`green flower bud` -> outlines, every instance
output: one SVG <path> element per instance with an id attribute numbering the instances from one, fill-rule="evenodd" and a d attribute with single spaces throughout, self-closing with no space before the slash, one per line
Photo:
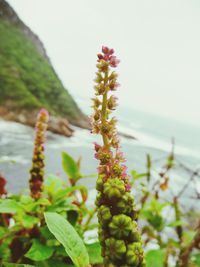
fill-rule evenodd
<path id="1" fill-rule="evenodd" d="M 101 73 L 97 72 L 96 75 L 95 82 L 97 83 L 101 83 L 103 80 L 103 75 L 102 77 Z"/>
<path id="2" fill-rule="evenodd" d="M 120 201 L 116 203 L 116 207 L 120 213 L 121 212 L 123 211 L 123 213 L 131 213 L 131 210 L 132 212 L 134 206 L 134 202 L 133 197 L 129 194 L 131 193 L 125 193 L 120 200 Z"/>
<path id="3" fill-rule="evenodd" d="M 104 222 L 109 221 L 112 217 L 111 213 L 109 208 L 104 205 L 101 205 L 98 211 L 98 216 L 99 222 Z"/>
<path id="4" fill-rule="evenodd" d="M 104 60 L 100 60 L 102 61 L 96 65 L 100 72 L 104 72 L 108 71 L 109 63 Z"/>
<path id="5" fill-rule="evenodd" d="M 104 259 L 104 265 L 102 266 L 111 267 L 116 267 L 116 265 L 115 265 L 110 262 L 110 258 L 107 256 L 105 256 Z"/>
<path id="6" fill-rule="evenodd" d="M 105 241 L 106 245 L 106 254 L 109 258 L 114 259 L 121 259 L 124 255 L 126 252 L 126 246 L 124 241 L 122 240 L 117 240 L 114 238 L 110 238 Z"/>
<path id="7" fill-rule="evenodd" d="M 113 80 L 114 78 L 115 82 L 118 76 L 118 74 L 114 71 L 113 71 L 108 78 L 110 79 L 108 80 Z"/>
<path id="8" fill-rule="evenodd" d="M 135 242 L 135 243 L 128 245 L 126 256 L 126 260 L 129 265 L 134 266 L 139 266 L 137 265 L 142 266 L 138 264 L 142 264 L 144 255 L 143 256 L 143 251 L 142 246 L 140 242 Z"/>
<path id="9" fill-rule="evenodd" d="M 103 191 L 103 181 L 101 177 L 99 176 L 96 182 L 96 187 L 97 191 Z"/>
<path id="10" fill-rule="evenodd" d="M 105 236 L 105 232 L 100 226 L 98 230 L 98 235 L 100 244 L 104 247 L 106 238 L 108 237 Z"/>
<path id="11" fill-rule="evenodd" d="M 99 207 L 102 203 L 102 194 L 99 192 L 96 197 L 95 204 L 95 205 Z"/>
<path id="12" fill-rule="evenodd" d="M 125 192 L 125 188 L 124 183 L 123 181 L 116 178 L 112 179 L 110 178 L 104 185 L 104 194 L 110 199 L 120 198 Z"/>
<path id="13" fill-rule="evenodd" d="M 133 222 L 132 222 L 131 218 L 123 214 L 119 214 L 121 215 L 117 215 L 113 216 L 111 223 L 109 223 L 109 227 L 111 235 L 112 235 L 117 238 L 122 238 L 129 235 L 131 231 L 133 226 Z"/>
<path id="14" fill-rule="evenodd" d="M 141 239 L 137 225 L 137 223 L 133 221 L 133 224 L 132 229 L 129 235 L 129 237 L 130 241 L 135 242 L 139 242 Z"/>
<path id="15" fill-rule="evenodd" d="M 96 109 L 94 114 L 93 117 L 95 121 L 98 121 L 100 119 L 101 115 L 100 111 Z"/>
<path id="16" fill-rule="evenodd" d="M 96 94 L 97 95 L 101 95 L 105 93 L 105 88 L 104 83 L 100 83 L 95 86 Z"/>
<path id="17" fill-rule="evenodd" d="M 129 215 L 133 220 L 137 220 L 138 216 L 138 212 L 134 207 L 129 214 Z"/>

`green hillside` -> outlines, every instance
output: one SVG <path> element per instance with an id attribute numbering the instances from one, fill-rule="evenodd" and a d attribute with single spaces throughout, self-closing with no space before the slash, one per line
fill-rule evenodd
<path id="1" fill-rule="evenodd" d="M 85 117 L 78 107 L 57 76 L 54 70 L 49 62 L 48 58 L 39 53 L 37 46 L 29 36 L 24 33 L 24 29 L 20 25 L 21 21 L 19 20 L 20 23 L 13 23 L 13 21 L 0 15 L 0 105 L 10 109 L 18 111 L 23 110 L 34 110 L 43 107 L 47 108 L 52 114 L 61 116 L 67 118 L 72 123 L 78 125 L 80 120 L 85 118 Z"/>

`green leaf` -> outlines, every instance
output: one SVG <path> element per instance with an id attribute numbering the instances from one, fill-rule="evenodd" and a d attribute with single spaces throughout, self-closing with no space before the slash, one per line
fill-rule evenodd
<path id="1" fill-rule="evenodd" d="M 133 170 L 132 169 L 131 174 L 134 180 L 142 178 L 146 176 L 148 174 L 146 173 L 139 173 L 135 170 Z"/>
<path id="2" fill-rule="evenodd" d="M 53 213 L 47 212 L 44 214 L 47 225 L 49 229 L 60 243 L 63 245 L 68 255 L 76 266 L 79 267 L 88 267 L 89 263 L 89 257 L 85 246 L 82 240 L 75 230 L 71 224 L 60 215 L 56 213 Z"/>
<path id="3" fill-rule="evenodd" d="M 2 241 L 2 244 L 0 246 L 0 258 L 1 260 L 6 262 L 9 261 L 10 257 L 10 252 L 9 245 L 11 241 L 10 239 L 6 239 L 5 241 L 5 238 L 3 243 Z"/>
<path id="4" fill-rule="evenodd" d="M 101 247 L 99 242 L 95 242 L 97 243 L 87 244 L 86 247 L 89 255 L 90 263 L 91 264 L 98 264 L 103 263 L 103 259 L 101 255 Z"/>
<path id="5" fill-rule="evenodd" d="M 72 205 L 72 201 L 74 198 L 69 197 L 68 199 L 64 199 L 59 201 L 57 201 L 46 209 L 48 210 L 46 211 L 51 212 L 55 212 L 59 213 L 63 211 L 76 210 L 79 208 L 73 204 Z"/>
<path id="6" fill-rule="evenodd" d="M 47 194 L 51 194 L 53 195 L 58 191 L 61 189 L 63 189 L 63 182 L 60 177 L 54 176 L 55 175 L 51 175 L 47 177 L 44 182 L 45 184 L 44 188 L 45 192 L 49 193 Z"/>
<path id="7" fill-rule="evenodd" d="M 146 163 L 148 171 L 149 169 L 150 171 L 152 164 L 152 160 L 150 154 L 147 154 L 146 157 L 147 163 Z"/>
<path id="8" fill-rule="evenodd" d="M 190 257 L 192 261 L 193 262 L 197 265 L 195 266 L 200 266 L 200 253 L 195 253 L 190 256 Z"/>
<path id="9" fill-rule="evenodd" d="M 157 231 L 162 231 L 165 226 L 165 221 L 161 215 L 156 212 L 149 210 L 142 209 L 140 214 L 141 216 L 142 217 L 146 219 Z"/>
<path id="10" fill-rule="evenodd" d="M 175 221 L 174 221 L 166 225 L 169 227 L 173 227 L 172 228 L 183 225 L 183 221 L 179 220 Z"/>
<path id="11" fill-rule="evenodd" d="M 196 234 L 196 232 L 192 230 L 187 230 L 189 231 L 184 231 L 183 234 L 183 244 L 186 246 L 188 246 L 191 242 Z"/>
<path id="12" fill-rule="evenodd" d="M 47 261 L 48 267 L 74 267 L 74 265 L 64 263 L 58 260 L 53 260 L 51 259 Z M 44 263 L 37 262 L 36 266 L 39 267 L 44 267 Z"/>
<path id="13" fill-rule="evenodd" d="M 83 201 L 87 199 L 88 195 L 88 191 L 87 187 L 86 187 L 82 185 L 74 185 L 76 186 L 71 186 L 61 190 L 58 191 L 60 192 L 57 192 L 54 199 L 56 200 L 60 199 L 64 199 L 63 198 L 68 196 L 69 194 L 74 192 L 76 191 L 80 191 Z"/>
<path id="14" fill-rule="evenodd" d="M 0 204 L 0 213 L 15 213 L 19 211 L 20 209 L 21 211 L 21 207 L 20 206 L 15 200 L 11 199 L 5 199 L 1 201 Z"/>
<path id="15" fill-rule="evenodd" d="M 2 263 L 2 267 L 37 267 L 33 265 L 24 264 L 20 264 L 8 263 Z"/>
<path id="16" fill-rule="evenodd" d="M 47 206 L 51 204 L 49 200 L 45 198 L 41 198 L 37 200 L 36 203 L 38 205 L 42 205 Z"/>
<path id="17" fill-rule="evenodd" d="M 50 232 L 47 226 L 46 225 L 41 227 L 40 226 L 40 230 L 42 237 L 43 237 L 47 240 L 55 239 L 54 235 Z"/>
<path id="18" fill-rule="evenodd" d="M 39 218 L 36 218 L 36 217 L 24 214 L 22 221 L 23 226 L 26 228 L 31 228 L 36 224 L 39 222 Z"/>
<path id="19" fill-rule="evenodd" d="M 165 254 L 163 250 L 151 250 L 146 253 L 146 267 L 163 267 L 164 265 Z"/>
<path id="20" fill-rule="evenodd" d="M 79 177 L 80 179 L 80 173 L 78 165 L 74 159 L 68 154 L 66 152 L 62 152 L 62 165 L 65 172 L 69 177 L 69 178 L 77 180 Z"/>
<path id="21" fill-rule="evenodd" d="M 21 203 L 26 205 L 34 202 L 34 201 L 31 196 L 27 195 L 23 195 L 21 196 L 20 197 L 20 201 Z"/>
<path id="22" fill-rule="evenodd" d="M 171 204 L 166 202 L 162 203 L 160 202 L 154 198 L 153 200 L 152 198 L 151 205 L 151 210 L 154 211 L 158 212 L 159 213 L 166 207 L 170 205 Z"/>
<path id="23" fill-rule="evenodd" d="M 25 255 L 28 258 L 34 261 L 42 261 L 47 259 L 51 257 L 54 251 L 55 250 L 51 247 L 48 247 L 48 246 L 41 243 L 37 240 L 34 240 L 31 247 Z"/>
<path id="24" fill-rule="evenodd" d="M 30 196 L 26 196 L 22 195 L 20 199 L 20 202 L 22 207 L 24 211 L 29 212 L 36 211 L 38 207 L 40 207 L 42 205 L 46 206 L 50 205 L 50 203 L 48 199 L 44 198 L 40 198 L 40 199 L 36 201 L 32 198 Z"/>
<path id="25" fill-rule="evenodd" d="M 6 227 L 0 226 L 0 240 L 3 236 L 4 237 L 5 234 L 9 232 L 9 229 Z"/>

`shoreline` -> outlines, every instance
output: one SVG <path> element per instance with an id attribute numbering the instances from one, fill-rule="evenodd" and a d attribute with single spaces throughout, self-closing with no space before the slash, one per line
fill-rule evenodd
<path id="1" fill-rule="evenodd" d="M 14 192 L 18 192 L 25 188 L 28 184 L 29 174 L 29 170 L 31 166 L 34 132 L 33 128 L 15 122 L 11 122 L 0 120 L 0 171 L 7 178 L 9 191 Z M 81 155 L 82 157 L 81 170 L 84 175 L 96 173 L 97 163 L 95 159 L 94 160 L 93 142 L 97 141 L 96 136 L 88 134 L 88 130 L 75 127 L 74 136 L 67 138 L 47 131 L 47 140 L 45 152 L 46 162 L 46 167 L 45 171 L 46 175 L 52 174 L 56 174 L 60 176 L 65 180 L 68 179 L 62 169 L 61 156 L 62 151 L 65 151 L 77 160 Z M 146 154 L 151 154 L 152 158 L 157 160 L 158 164 L 169 154 L 170 150 L 166 151 L 158 148 L 144 145 L 140 142 L 122 137 L 122 149 L 126 157 L 129 173 L 134 169 L 141 173 L 145 171 L 146 158 Z M 181 155 L 175 154 L 180 161 L 186 162 L 194 170 L 199 162 L 197 159 L 189 157 L 191 155 Z M 184 173 L 178 171 L 175 176 L 178 184 L 182 185 L 187 177 Z M 88 178 L 83 181 L 90 188 L 94 188 L 95 183 L 95 179 Z"/>

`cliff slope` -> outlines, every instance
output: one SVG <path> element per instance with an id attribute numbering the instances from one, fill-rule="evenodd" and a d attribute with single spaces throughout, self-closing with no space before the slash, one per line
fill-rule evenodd
<path id="1" fill-rule="evenodd" d="M 15 12 L 6 1 L 0 0 L 0 116 L 4 118 L 21 122 L 26 124 L 33 125 L 35 116 L 39 108 L 44 107 L 54 116 L 52 122 L 52 127 L 58 130 L 52 130 L 59 133 L 59 127 L 65 128 L 68 120 L 71 124 L 86 128 L 88 127 L 88 122 L 86 117 L 80 110 L 71 96 L 62 84 L 55 72 L 46 53 L 44 46 L 39 39 L 20 19 Z M 65 133 L 65 132 L 62 133 L 66 135 L 71 135 Z M 70 126 L 68 130 L 70 131 Z"/>

